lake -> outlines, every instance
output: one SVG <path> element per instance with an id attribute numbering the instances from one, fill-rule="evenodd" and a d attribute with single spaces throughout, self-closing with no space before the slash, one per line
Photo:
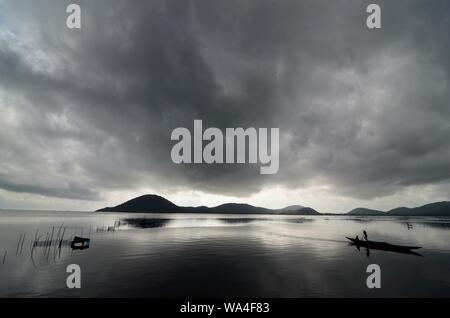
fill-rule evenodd
<path id="1" fill-rule="evenodd" d="M 0 212 L 0 297 L 295 297 L 450 297 L 450 218 L 420 217 L 281 216 L 277 215 L 175 214 L 153 214 L 12 211 Z M 345 236 L 361 236 L 363 230 L 368 231 L 369 239 L 403 245 L 420 246 L 420 256 L 376 250 L 359 249 L 350 245 Z M 366 269 L 369 264 L 378 264 L 381 268 L 381 289 L 369 289 L 366 285 Z M 81 269 L 81 289 L 68 289 L 66 285 L 68 264 L 78 264 Z M 73 236 L 90 237 L 91 243 L 88 249 L 72 249 L 70 243 Z"/>

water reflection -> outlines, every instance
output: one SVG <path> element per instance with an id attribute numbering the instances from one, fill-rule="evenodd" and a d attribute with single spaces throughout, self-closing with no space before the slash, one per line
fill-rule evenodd
<path id="1" fill-rule="evenodd" d="M 170 219 L 154 218 L 125 218 L 127 219 L 123 219 L 120 221 L 126 225 L 129 225 L 138 228 L 154 228 L 163 227 L 167 225 L 170 221 Z M 119 227 L 121 223 L 119 221 Z"/>
<path id="2" fill-rule="evenodd" d="M 150 217 L 132 218 L 125 218 L 115 222 L 119 224 L 118 227 L 114 226 L 111 230 L 115 230 L 120 227 L 120 224 L 131 226 L 137 228 L 156 228 L 169 226 L 172 227 L 190 227 L 213 226 L 240 225 L 265 222 L 282 222 L 297 223 L 314 222 L 314 219 L 302 218 L 291 218 L 285 219 L 279 218 L 257 217 L 249 217 L 241 216 L 239 217 L 189 217 L 169 219 L 167 218 L 154 218 Z"/>
<path id="3" fill-rule="evenodd" d="M 423 223 L 418 223 L 426 227 L 437 228 L 437 229 L 446 230 L 450 230 L 450 223 L 446 222 L 421 222 Z"/>
<path id="4" fill-rule="evenodd" d="M 245 224 L 258 221 L 266 221 L 270 219 L 260 218 L 247 218 L 243 217 L 241 218 L 218 218 L 220 219 L 217 219 L 225 224 Z"/>

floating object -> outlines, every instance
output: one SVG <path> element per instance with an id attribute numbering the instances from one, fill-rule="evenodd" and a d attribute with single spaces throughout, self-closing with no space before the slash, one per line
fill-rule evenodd
<path id="1" fill-rule="evenodd" d="M 384 242 L 368 241 L 362 240 L 358 240 L 354 238 L 346 237 L 351 243 L 359 248 L 360 247 L 364 247 L 370 249 L 389 251 L 400 253 L 417 255 L 421 256 L 420 254 L 416 253 L 412 250 L 420 249 L 422 247 L 414 246 L 408 246 L 396 245 Z"/>
<path id="2" fill-rule="evenodd" d="M 72 241 L 71 244 L 71 248 L 75 250 L 81 250 L 89 248 L 90 244 L 90 239 L 88 238 L 86 238 L 75 236 Z"/>

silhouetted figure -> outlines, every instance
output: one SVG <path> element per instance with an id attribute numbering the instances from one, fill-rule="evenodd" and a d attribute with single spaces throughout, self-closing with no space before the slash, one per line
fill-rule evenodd
<path id="1" fill-rule="evenodd" d="M 364 230 L 363 232 L 364 238 L 367 242 L 368 240 L 368 236 L 366 231 Z"/>
<path id="2" fill-rule="evenodd" d="M 359 236 L 357 235 L 355 239 L 358 243 L 359 240 Z"/>

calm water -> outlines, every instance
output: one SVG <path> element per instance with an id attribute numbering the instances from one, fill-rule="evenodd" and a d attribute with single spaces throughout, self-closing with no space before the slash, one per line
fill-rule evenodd
<path id="1" fill-rule="evenodd" d="M 305 217 L 299 216 L 255 216 L 196 214 L 138 214 L 0 211 L 0 297 L 7 297 L 243 297 L 424 297 L 450 297 L 450 218 L 365 218 L 338 216 Z M 345 237 L 360 234 L 365 228 L 370 238 L 400 244 L 424 246 L 420 251 L 423 257 L 371 250 L 369 255 L 346 242 Z M 372 263 L 380 264 L 382 271 L 382 289 L 370 291 L 366 286 L 366 266 Z M 70 264 L 79 264 L 82 271 L 82 289 L 71 290 L 66 287 L 66 267 Z M 71 250 L 69 239 L 75 235 L 89 236 L 91 240 L 90 248 L 83 250 Z"/>

